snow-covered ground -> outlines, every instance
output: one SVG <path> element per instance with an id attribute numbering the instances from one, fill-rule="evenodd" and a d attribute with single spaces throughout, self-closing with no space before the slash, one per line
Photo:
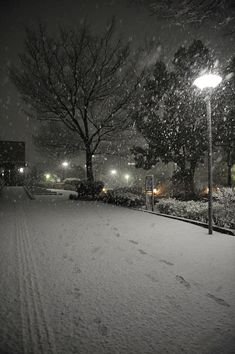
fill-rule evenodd
<path id="1" fill-rule="evenodd" d="M 54 196 L 36 196 L 36 200 L 29 200 L 24 191 L 19 187 L 3 188 L 0 197 L 0 353 L 16 354 L 21 353 L 102 354 L 189 353 L 232 354 L 235 350 L 235 237 L 215 233 L 210 237 L 205 229 L 179 221 L 97 202 L 85 202 L 67 200 L 70 193 Z"/>

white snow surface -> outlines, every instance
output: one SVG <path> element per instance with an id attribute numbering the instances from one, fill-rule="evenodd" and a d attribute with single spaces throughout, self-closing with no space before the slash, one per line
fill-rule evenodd
<path id="1" fill-rule="evenodd" d="M 230 354 L 235 353 L 235 256 L 235 238 L 214 232 L 213 236 L 209 236 L 206 229 L 186 223 L 99 202 L 72 201 L 68 199 L 69 191 L 57 196 L 39 196 L 34 200 L 29 200 L 22 187 L 5 187 L 0 195 L 0 353 L 16 354 L 21 353 L 101 354 L 190 353 Z"/>

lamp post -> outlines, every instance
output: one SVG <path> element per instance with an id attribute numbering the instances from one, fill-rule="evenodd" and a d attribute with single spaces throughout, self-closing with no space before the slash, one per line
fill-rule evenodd
<path id="1" fill-rule="evenodd" d="M 129 184 L 129 180 L 130 176 L 129 174 L 125 174 L 124 178 L 125 178 L 127 182 L 127 186 Z"/>
<path id="2" fill-rule="evenodd" d="M 63 161 L 62 163 L 63 173 L 63 181 L 65 177 L 65 170 L 68 168 L 69 164 L 67 161 Z"/>
<path id="3" fill-rule="evenodd" d="M 199 77 L 192 83 L 202 90 L 207 88 L 208 90 L 205 100 L 206 101 L 207 119 L 208 142 L 208 233 L 211 234 L 213 233 L 213 229 L 212 220 L 213 216 L 212 193 L 213 178 L 212 175 L 212 135 L 211 112 L 211 99 L 212 89 L 219 85 L 222 79 L 219 75 L 213 74 L 207 74 Z"/>

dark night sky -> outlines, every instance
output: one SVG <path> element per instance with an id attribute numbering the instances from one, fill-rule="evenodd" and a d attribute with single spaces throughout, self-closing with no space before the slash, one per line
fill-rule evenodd
<path id="1" fill-rule="evenodd" d="M 234 45 L 234 39 L 230 36 L 223 36 L 223 34 L 217 25 L 216 18 L 212 21 L 207 23 L 200 27 L 189 26 L 173 26 L 168 22 L 162 20 L 158 20 L 153 16 L 149 16 L 148 12 L 143 9 L 136 6 L 130 6 L 128 0 L 102 0 L 98 1 L 86 0 L 40 0 L 0 0 L 0 47 L 1 51 L 0 62 L 0 139 L 19 140 L 25 140 L 27 145 L 27 160 L 32 163 L 35 157 L 39 160 L 39 156 L 34 152 L 31 137 L 36 125 L 34 121 L 28 120 L 24 113 L 16 90 L 9 81 L 8 76 L 8 66 L 17 60 L 17 54 L 22 50 L 24 38 L 23 24 L 33 24 L 40 20 L 45 21 L 51 30 L 55 30 L 59 23 L 74 25 L 86 17 L 94 29 L 98 31 L 102 29 L 110 18 L 115 15 L 117 19 L 117 27 L 124 37 L 128 38 L 132 37 L 135 44 L 142 44 L 145 37 L 155 37 L 157 42 L 161 42 L 166 61 L 171 60 L 171 57 L 180 44 L 189 44 L 193 38 L 201 39 L 213 50 L 220 61 L 227 60 L 230 56 L 235 54 Z"/>

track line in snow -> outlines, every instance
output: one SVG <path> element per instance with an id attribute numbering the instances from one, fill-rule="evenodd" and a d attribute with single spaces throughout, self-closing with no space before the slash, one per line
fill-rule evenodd
<path id="1" fill-rule="evenodd" d="M 16 221 L 16 227 L 17 249 L 19 268 L 19 282 L 21 306 L 22 328 L 22 332 L 24 353 L 40 353 L 45 354 L 49 353 L 56 354 L 56 348 L 53 334 L 47 315 L 43 301 L 36 263 L 28 229 L 26 222 L 26 218 L 22 210 L 17 210 L 18 217 Z"/>
<path id="2" fill-rule="evenodd" d="M 212 299 L 217 303 L 220 305 L 227 307 L 230 307 L 230 305 L 224 300 L 213 295 L 214 294 L 207 293 L 207 294 L 206 296 Z"/>

